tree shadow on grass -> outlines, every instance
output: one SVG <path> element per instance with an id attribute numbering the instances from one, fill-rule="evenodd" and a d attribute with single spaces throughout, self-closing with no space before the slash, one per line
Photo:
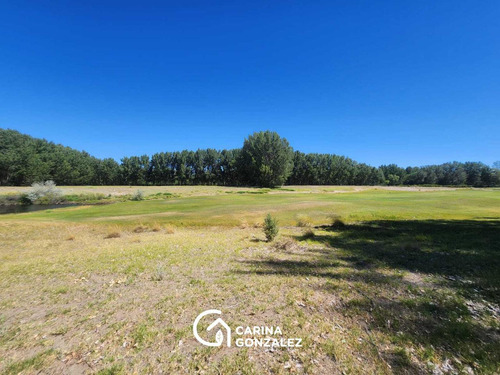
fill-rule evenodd
<path id="1" fill-rule="evenodd" d="M 393 343 L 404 346 L 409 343 L 428 349 L 432 353 L 437 350 L 438 355 L 459 359 L 464 366 L 468 365 L 486 373 L 498 371 L 500 360 L 499 304 L 500 300 L 500 221 L 458 221 L 428 220 L 424 221 L 372 221 L 335 228 L 323 227 L 321 232 L 313 237 L 313 241 L 325 245 L 322 249 L 312 249 L 285 259 L 272 258 L 247 261 L 248 269 L 238 272 L 262 275 L 278 275 L 325 278 L 333 283 L 322 283 L 324 291 L 335 294 L 335 281 L 345 282 L 354 289 L 355 297 L 343 302 L 340 311 L 358 320 L 367 322 L 368 328 L 388 335 Z M 383 353 L 385 360 L 405 372 L 412 367 L 403 354 Z M 431 275 L 433 282 L 414 281 L 406 279 L 401 271 L 408 271 L 415 275 Z M 425 353 L 420 355 L 425 361 Z M 296 237 L 300 241 L 306 238 Z"/>
<path id="2" fill-rule="evenodd" d="M 343 249 L 348 255 L 343 258 L 352 262 L 356 264 L 385 266 L 396 269 L 442 276 L 445 280 L 453 282 L 453 287 L 464 293 L 471 292 L 495 303 L 500 303 L 500 221 L 455 221 L 430 220 L 426 221 L 375 221 L 346 226 L 332 231 L 332 235 L 319 235 L 314 238 L 332 248 Z"/>

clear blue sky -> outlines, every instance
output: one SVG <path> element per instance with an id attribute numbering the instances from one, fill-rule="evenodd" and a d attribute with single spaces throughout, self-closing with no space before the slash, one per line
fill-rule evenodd
<path id="1" fill-rule="evenodd" d="M 372 165 L 394 162 L 404 166 L 468 160 L 490 163 L 500 158 L 500 1 L 400 1 L 292 1 L 75 1 L 0 1 L 0 127 L 13 129 L 89 152 L 98 157 L 120 157 L 183 149 L 240 147 L 245 136 L 255 131 L 270 129 L 287 138 L 294 148 L 302 151 L 341 154 Z"/>

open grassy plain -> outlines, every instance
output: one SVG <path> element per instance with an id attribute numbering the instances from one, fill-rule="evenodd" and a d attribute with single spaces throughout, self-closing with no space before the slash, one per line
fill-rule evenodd
<path id="1" fill-rule="evenodd" d="M 76 374 L 81 373 L 120 374 L 138 373 L 191 374 L 292 374 L 428 374 L 491 374 L 500 372 L 500 193 L 498 189 L 395 188 L 295 186 L 275 190 L 213 187 L 63 187 L 65 193 L 131 194 L 138 189 L 144 190 L 147 200 L 98 205 L 79 206 L 0 216 L 0 373 Z M 196 316 L 206 309 L 220 309 L 229 326 L 280 326 L 284 336 L 303 338 L 303 347 L 291 349 L 204 347 L 193 338 L 192 325 Z M 260 224 L 268 211 L 280 220 L 280 236 L 272 243 L 265 242 Z M 0 188 L 0 194 L 18 192 L 20 188 Z"/>

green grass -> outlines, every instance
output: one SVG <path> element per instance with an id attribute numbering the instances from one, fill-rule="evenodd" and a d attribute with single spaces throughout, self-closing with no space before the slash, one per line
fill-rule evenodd
<path id="1" fill-rule="evenodd" d="M 296 187 L 254 194 L 257 190 L 210 187 L 173 188 L 148 188 L 145 201 L 75 207 L 0 216 L 0 373 L 86 373 L 119 374 L 133 373 L 226 374 L 301 373 L 391 374 L 460 373 L 491 374 L 500 372 L 500 191 L 492 189 L 468 189 L 413 191 L 364 189 L 325 187 Z M 280 325 L 286 336 L 304 338 L 304 348 L 289 350 L 206 348 L 197 343 L 192 334 L 192 321 L 203 309 L 220 308 L 228 325 Z M 268 212 L 279 219 L 280 233 L 275 242 L 267 242 L 260 226 Z M 98 195 L 109 191 L 86 186 Z"/>
<path id="2" fill-rule="evenodd" d="M 391 191 L 374 189 L 359 192 L 335 194 L 315 193 L 306 194 L 302 193 L 244 194 L 197 196 L 150 200 L 138 202 L 124 202 L 101 206 L 74 207 L 20 214 L 4 215 L 2 220 L 56 220 L 85 222 L 92 221 L 99 221 L 111 223 L 125 223 L 133 221 L 158 222 L 181 226 L 203 226 L 220 225 L 231 226 L 238 225 L 245 221 L 249 223 L 258 223 L 266 212 L 273 212 L 282 225 L 294 225 L 299 215 L 306 211 L 313 224 L 326 224 L 331 213 L 339 215 L 346 221 L 355 221 L 381 219 L 480 219 L 498 217 L 498 208 L 500 204 L 500 191 L 495 189 L 483 190 L 461 189 L 449 191 Z"/>
<path id="3" fill-rule="evenodd" d="M 47 357 L 53 354 L 54 350 L 50 349 L 39 353 L 27 359 L 12 363 L 4 369 L 3 374 L 8 375 L 12 374 L 12 375 L 21 373 L 25 371 L 32 370 L 32 371 L 41 369 L 42 368 Z"/>

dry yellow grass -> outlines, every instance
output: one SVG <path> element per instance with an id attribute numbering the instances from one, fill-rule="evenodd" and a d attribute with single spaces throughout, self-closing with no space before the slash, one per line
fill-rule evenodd
<path id="1" fill-rule="evenodd" d="M 62 190 L 64 195 L 71 194 L 100 193 L 107 195 L 109 194 L 118 196 L 123 195 L 133 194 L 138 190 L 143 191 L 145 195 L 168 192 L 174 194 L 185 196 L 205 196 L 243 192 L 257 192 L 263 190 L 258 188 L 244 187 L 202 186 L 57 186 Z M 268 193 L 276 194 L 299 193 L 330 193 L 357 192 L 376 189 L 377 190 L 402 191 L 437 191 L 456 190 L 456 188 L 438 187 L 413 187 L 379 186 L 375 187 L 369 186 L 306 186 L 298 185 L 296 186 L 285 186 L 283 190 L 272 190 Z M 5 186 L 0 186 L 0 194 L 9 194 L 28 191 L 31 187 Z"/>
<path id="2" fill-rule="evenodd" d="M 291 362 L 299 372 L 336 368 L 322 348 L 330 339 L 343 340 L 331 331 L 335 318 L 320 311 L 331 301 L 328 293 L 311 291 L 305 278 L 284 279 L 279 275 L 263 277 L 257 274 L 244 274 L 248 269 L 247 261 L 273 254 L 275 250 L 264 242 L 256 243 L 250 239 L 263 237 L 259 229 L 177 229 L 173 234 L 166 231 L 136 233 L 124 230 L 120 237 L 103 242 L 102 238 L 114 230 L 114 226 L 104 227 L 94 225 L 30 223 L 26 224 L 1 224 L 0 231 L 3 240 L 0 249 L 0 295 L 4 338 L 0 346 L 0 370 L 49 348 L 53 349 L 58 355 L 45 358 L 43 367 L 47 373 L 93 371 L 127 363 L 124 372 L 156 372 L 160 367 L 168 372 L 192 373 L 194 369 L 216 373 L 216 367 L 252 369 L 259 373 L 269 368 L 285 373 L 285 363 Z M 289 336 L 303 337 L 308 344 L 304 350 L 270 352 L 254 349 L 244 355 L 233 349 L 203 350 L 191 335 L 191 325 L 197 313 L 212 307 L 222 307 L 228 323 L 281 325 Z M 352 367 L 360 374 L 367 368 L 383 370 L 383 365 L 374 355 L 364 365 L 353 363 Z M 338 358 L 350 358 L 350 351 L 335 347 Z M 348 338 L 350 346 L 360 347 L 356 339 Z M 307 301 L 306 309 L 296 301 Z M 159 266 L 163 276 L 157 276 Z"/>

